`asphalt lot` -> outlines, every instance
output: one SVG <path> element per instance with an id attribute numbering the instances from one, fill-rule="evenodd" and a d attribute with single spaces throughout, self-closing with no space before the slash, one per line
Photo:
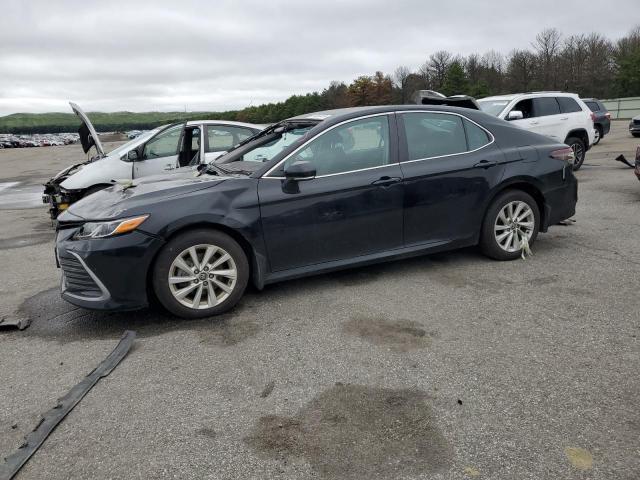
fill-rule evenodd
<path id="1" fill-rule="evenodd" d="M 589 153 L 579 176 L 579 203 L 574 225 L 556 226 L 538 238 L 531 258 L 507 263 L 492 262 L 471 249 L 380 265 L 269 286 L 262 292 L 250 291 L 233 312 L 214 319 L 194 321 L 177 320 L 161 312 L 107 313 L 83 311 L 61 301 L 58 292 L 59 275 L 53 257 L 53 232 L 44 206 L 17 208 L 37 204 L 38 185 L 63 167 L 84 157 L 79 146 L 0 151 L 0 316 L 32 318 L 32 326 L 23 331 L 0 331 L 0 458 L 13 452 L 46 411 L 114 348 L 124 329 L 136 330 L 139 338 L 127 358 L 83 399 L 19 473 L 19 480 L 84 478 L 339 479 L 637 479 L 640 471 L 640 295 L 637 289 L 640 269 L 640 185 L 631 170 L 612 159 L 621 152 L 631 159 L 638 141 L 627 134 L 625 122 L 614 122 L 614 131 Z"/>

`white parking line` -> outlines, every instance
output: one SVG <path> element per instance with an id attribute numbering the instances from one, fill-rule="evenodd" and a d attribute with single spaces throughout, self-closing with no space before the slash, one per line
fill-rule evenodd
<path id="1" fill-rule="evenodd" d="M 0 183 L 0 192 L 8 188 L 10 188 L 19 184 L 21 182 L 6 182 L 4 183 Z"/>
<path id="2" fill-rule="evenodd" d="M 5 182 L 0 184 L 0 210 L 34 208 L 43 206 L 42 197 L 43 187 L 38 185 L 28 185 L 23 187 L 17 188 L 21 182 Z"/>

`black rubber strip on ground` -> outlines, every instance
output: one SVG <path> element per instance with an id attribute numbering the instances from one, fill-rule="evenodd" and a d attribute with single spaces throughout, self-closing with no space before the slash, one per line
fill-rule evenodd
<path id="1" fill-rule="evenodd" d="M 25 442 L 12 454 L 5 459 L 5 463 L 0 466 L 0 480 L 10 480 L 22 467 L 41 445 L 55 428 L 92 388 L 100 379 L 109 375 L 128 353 L 135 339 L 135 331 L 125 331 L 120 341 L 113 351 L 90 373 L 79 383 L 72 388 L 65 396 L 59 399 L 56 406 L 44 414 L 37 426 L 25 438 Z"/>

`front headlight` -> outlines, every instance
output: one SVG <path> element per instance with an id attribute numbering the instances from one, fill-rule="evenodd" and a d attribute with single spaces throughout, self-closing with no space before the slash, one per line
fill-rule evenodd
<path id="1" fill-rule="evenodd" d="M 103 222 L 87 222 L 74 234 L 73 239 L 88 239 L 103 238 L 126 233 L 133 231 L 149 217 L 149 215 L 144 215 L 142 216 Z"/>

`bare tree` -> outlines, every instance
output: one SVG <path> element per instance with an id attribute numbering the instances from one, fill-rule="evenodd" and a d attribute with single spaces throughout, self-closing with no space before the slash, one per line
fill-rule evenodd
<path id="1" fill-rule="evenodd" d="M 411 92 L 408 92 L 407 86 L 408 80 L 411 74 L 411 70 L 406 66 L 398 66 L 395 71 L 393 78 L 398 89 L 400 93 L 400 98 L 401 104 L 407 103 L 409 96 Z"/>
<path id="2" fill-rule="evenodd" d="M 536 65 L 536 57 L 531 51 L 525 50 L 513 50 L 510 55 L 507 67 L 507 78 L 509 89 L 512 91 L 526 92 L 533 89 Z"/>
<path id="3" fill-rule="evenodd" d="M 441 88 L 444 83 L 447 71 L 453 60 L 453 57 L 451 53 L 445 50 L 440 50 L 431 55 L 430 55 L 427 66 L 431 82 L 430 81 L 432 88 L 436 89 Z"/>
<path id="4" fill-rule="evenodd" d="M 540 71 L 539 80 L 543 89 L 557 89 L 558 67 L 558 56 L 561 45 L 561 35 L 559 31 L 554 28 L 544 30 L 537 35 L 535 40 L 533 46 L 537 54 Z"/>

